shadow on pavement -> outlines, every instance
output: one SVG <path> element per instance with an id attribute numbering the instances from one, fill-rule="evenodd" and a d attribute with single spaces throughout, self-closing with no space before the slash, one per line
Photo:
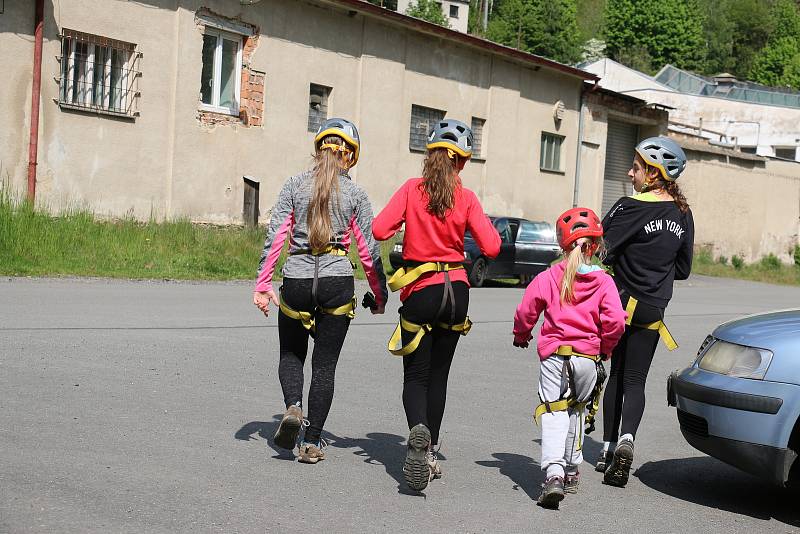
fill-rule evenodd
<path id="1" fill-rule="evenodd" d="M 358 449 L 353 454 L 363 458 L 365 463 L 372 465 L 378 465 L 383 466 L 387 474 L 393 478 L 398 484 L 398 493 L 424 497 L 423 493 L 412 490 L 407 487 L 403 475 L 402 468 L 406 452 L 406 437 L 385 433 L 370 433 L 362 438 L 340 437 L 325 431 L 324 436 L 331 447 L 346 449 Z"/>
<path id="2" fill-rule="evenodd" d="M 645 485 L 657 491 L 685 501 L 758 519 L 767 520 L 773 519 L 792 526 L 800 526 L 800 517 L 797 512 L 797 497 L 788 490 L 773 486 L 710 457 L 695 457 L 648 462 L 642 465 L 634 474 Z"/>
<path id="3" fill-rule="evenodd" d="M 499 469 L 500 473 L 506 476 L 514 483 L 513 489 L 516 490 L 522 489 L 533 501 L 537 500 L 541 491 L 541 485 L 544 480 L 544 474 L 541 469 L 539 464 L 529 457 L 522 455 L 510 453 L 492 453 L 495 460 L 481 461 L 477 461 L 476 464 L 486 467 L 495 468 Z"/>
<path id="4" fill-rule="evenodd" d="M 273 416 L 273 421 L 269 422 L 255 421 L 247 423 L 235 433 L 235 439 L 239 440 L 248 441 L 254 440 L 260 438 L 266 441 L 268 445 L 277 454 L 271 458 L 283 460 L 295 460 L 294 452 L 281 448 L 274 444 L 273 437 L 278 427 L 283 416 L 282 414 L 277 414 Z"/>

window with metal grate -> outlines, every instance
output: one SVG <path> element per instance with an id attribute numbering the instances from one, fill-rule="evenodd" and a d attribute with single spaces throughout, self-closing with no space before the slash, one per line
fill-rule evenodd
<path id="1" fill-rule="evenodd" d="M 446 112 L 441 110 L 416 105 L 412 105 L 410 125 L 410 131 L 409 146 L 410 150 L 424 151 L 426 148 L 428 135 L 435 123 L 444 119 Z"/>
<path id="2" fill-rule="evenodd" d="M 328 117 L 328 101 L 332 88 L 312 83 L 310 85 L 309 98 L 308 131 L 316 133 L 322 124 Z"/>

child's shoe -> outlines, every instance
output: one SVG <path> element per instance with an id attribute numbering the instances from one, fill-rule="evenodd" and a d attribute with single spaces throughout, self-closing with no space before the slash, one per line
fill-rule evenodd
<path id="1" fill-rule="evenodd" d="M 294 405 L 290 405 L 287 409 L 274 436 L 274 440 L 275 444 L 285 449 L 292 450 L 295 448 L 299 431 L 302 425 L 303 419 L 301 407 Z"/>
<path id="2" fill-rule="evenodd" d="M 426 488 L 431 477 L 431 471 L 428 461 L 428 453 L 430 445 L 431 437 L 429 429 L 424 424 L 418 424 L 411 429 L 408 440 L 407 449 L 407 453 L 403 467 L 403 472 L 405 480 L 409 487 L 414 490 L 420 491 Z"/>
<path id="3" fill-rule="evenodd" d="M 609 485 L 620 487 L 625 487 L 628 480 L 633 458 L 634 446 L 632 439 L 623 438 L 619 442 L 613 454 L 613 458 L 604 475 L 604 482 Z"/>
<path id="4" fill-rule="evenodd" d="M 613 451 L 605 450 L 607 451 L 602 451 L 595 465 L 595 471 L 599 472 L 604 473 L 611 462 L 613 455 Z"/>
<path id="5" fill-rule="evenodd" d="M 429 480 L 441 478 L 442 474 L 441 466 L 438 461 L 438 451 L 431 447 L 427 453 L 426 458 L 430 472 L 429 476 Z"/>
<path id="6" fill-rule="evenodd" d="M 564 493 L 577 494 L 578 488 L 580 481 L 580 473 L 576 471 L 576 472 L 571 474 L 567 472 L 564 482 Z"/>
<path id="7" fill-rule="evenodd" d="M 539 505 L 545 508 L 554 509 L 558 509 L 560 501 L 565 497 L 564 479 L 559 476 L 552 476 L 545 481 L 542 486 L 542 492 L 538 500 Z"/>
<path id="8" fill-rule="evenodd" d="M 299 452 L 298 461 L 304 463 L 315 464 L 320 461 L 325 459 L 325 454 L 323 450 L 323 445 L 322 441 L 315 443 L 304 442 L 300 445 Z"/>

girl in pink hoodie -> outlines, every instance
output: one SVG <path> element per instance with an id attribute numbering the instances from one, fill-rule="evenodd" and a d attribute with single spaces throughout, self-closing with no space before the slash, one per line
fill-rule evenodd
<path id="1" fill-rule="evenodd" d="M 557 221 L 558 241 L 566 256 L 564 260 L 536 276 L 527 288 L 514 317 L 514 346 L 525 348 L 532 337 L 531 332 L 540 315 L 544 312 L 544 322 L 536 343 L 541 363 L 539 386 L 540 404 L 535 413 L 542 429 L 542 449 L 541 468 L 547 473 L 539 504 L 555 509 L 566 493 L 577 492 L 579 466 L 583 461 L 581 446 L 585 402 L 589 400 L 597 380 L 597 364 L 611 354 L 624 331 L 626 315 L 622 308 L 618 292 L 612 278 L 590 260 L 601 250 L 603 230 L 597 215 L 589 208 L 574 208 L 562 214 Z"/>

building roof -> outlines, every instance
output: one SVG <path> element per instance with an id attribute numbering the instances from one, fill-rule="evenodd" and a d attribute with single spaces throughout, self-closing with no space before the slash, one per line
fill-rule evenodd
<path id="1" fill-rule="evenodd" d="M 595 81 L 600 79 L 596 75 L 568 65 L 506 46 L 478 37 L 447 28 L 413 17 L 408 16 L 370 3 L 364 0 L 313 0 L 322 3 L 337 6 L 377 18 L 390 21 L 421 33 L 432 34 L 445 39 L 495 54 L 500 55 L 537 67 L 542 67 L 557 71 L 579 79 Z"/>

